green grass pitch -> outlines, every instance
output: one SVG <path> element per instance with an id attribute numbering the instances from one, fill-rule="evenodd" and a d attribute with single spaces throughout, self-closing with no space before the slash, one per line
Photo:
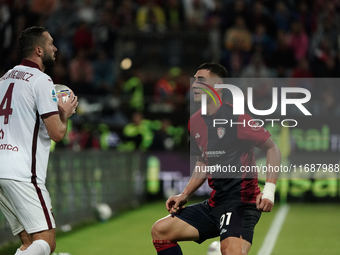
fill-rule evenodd
<path id="1" fill-rule="evenodd" d="M 155 203 L 144 205 L 138 209 L 125 212 L 105 223 L 98 223 L 86 226 L 70 232 L 68 234 L 57 237 L 57 248 L 55 252 L 67 252 L 73 255 L 88 255 L 98 254 L 131 255 L 135 254 L 142 255 L 147 255 L 156 254 L 151 241 L 151 237 L 150 233 L 151 227 L 156 220 L 167 215 L 163 201 Z M 330 255 L 335 254 L 339 254 L 340 246 L 339 238 L 340 236 L 340 204 L 301 204 L 295 203 L 290 205 L 290 209 L 275 246 L 272 255 L 284 255 L 288 254 L 292 255 L 303 254 L 314 255 L 326 254 Z M 263 241 L 277 210 L 280 205 L 276 205 L 271 213 L 264 213 L 255 229 L 255 234 L 252 247 L 249 255 L 256 255 L 261 246 Z M 200 245 L 193 242 L 180 242 L 184 255 L 205 255 L 209 244 L 214 240 L 218 240 L 218 238 L 207 241 Z M 0 248 L 0 254 L 3 254 Z"/>

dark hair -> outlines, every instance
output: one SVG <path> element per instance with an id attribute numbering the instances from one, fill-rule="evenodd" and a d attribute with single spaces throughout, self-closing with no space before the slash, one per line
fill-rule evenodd
<path id="1" fill-rule="evenodd" d="M 207 63 L 201 64 L 198 68 L 198 70 L 203 70 L 201 69 L 207 70 L 221 78 L 227 78 L 229 77 L 229 73 L 225 67 L 220 64 L 210 62 L 212 63 Z"/>
<path id="2" fill-rule="evenodd" d="M 43 42 L 42 39 L 44 39 L 42 36 L 43 33 L 48 31 L 47 29 L 43 27 L 34 26 L 26 29 L 22 31 L 19 37 L 18 44 L 18 48 L 19 52 L 23 58 L 30 56 L 30 55 L 36 46 L 42 46 Z"/>

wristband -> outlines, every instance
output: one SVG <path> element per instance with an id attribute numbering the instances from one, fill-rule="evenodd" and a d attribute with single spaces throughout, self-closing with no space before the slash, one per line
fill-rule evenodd
<path id="1" fill-rule="evenodd" d="M 262 199 L 268 199 L 272 202 L 274 203 L 275 191 L 276 184 L 268 182 L 266 182 L 263 190 L 263 194 Z"/>

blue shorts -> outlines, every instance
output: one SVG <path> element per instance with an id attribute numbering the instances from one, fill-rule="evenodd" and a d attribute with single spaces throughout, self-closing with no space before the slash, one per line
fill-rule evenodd
<path id="1" fill-rule="evenodd" d="M 228 237 L 241 237 L 250 243 L 252 243 L 253 235 L 255 226 L 259 220 L 262 213 L 257 209 L 255 204 L 224 204 L 213 207 L 209 206 L 208 200 L 185 207 L 178 212 L 172 214 L 175 216 L 186 222 L 197 229 L 199 233 L 200 239 L 195 242 L 201 243 L 208 239 L 220 236 L 221 241 Z"/>

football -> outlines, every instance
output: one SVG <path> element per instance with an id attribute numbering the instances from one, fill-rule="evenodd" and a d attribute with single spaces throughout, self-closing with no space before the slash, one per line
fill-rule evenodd
<path id="1" fill-rule="evenodd" d="M 215 241 L 211 243 L 208 248 L 207 255 L 221 255 L 220 246 L 220 241 Z"/>
<path id="2" fill-rule="evenodd" d="M 58 99 L 59 94 L 63 95 L 62 96 L 63 103 L 64 101 L 65 103 L 70 96 L 71 91 L 72 91 L 68 86 L 61 84 L 57 84 L 53 85 L 55 86 L 57 101 Z"/>
<path id="3" fill-rule="evenodd" d="M 108 220 L 112 215 L 112 211 L 109 205 L 105 203 L 100 203 L 95 206 L 95 215 L 98 220 L 102 222 L 104 222 Z"/>

